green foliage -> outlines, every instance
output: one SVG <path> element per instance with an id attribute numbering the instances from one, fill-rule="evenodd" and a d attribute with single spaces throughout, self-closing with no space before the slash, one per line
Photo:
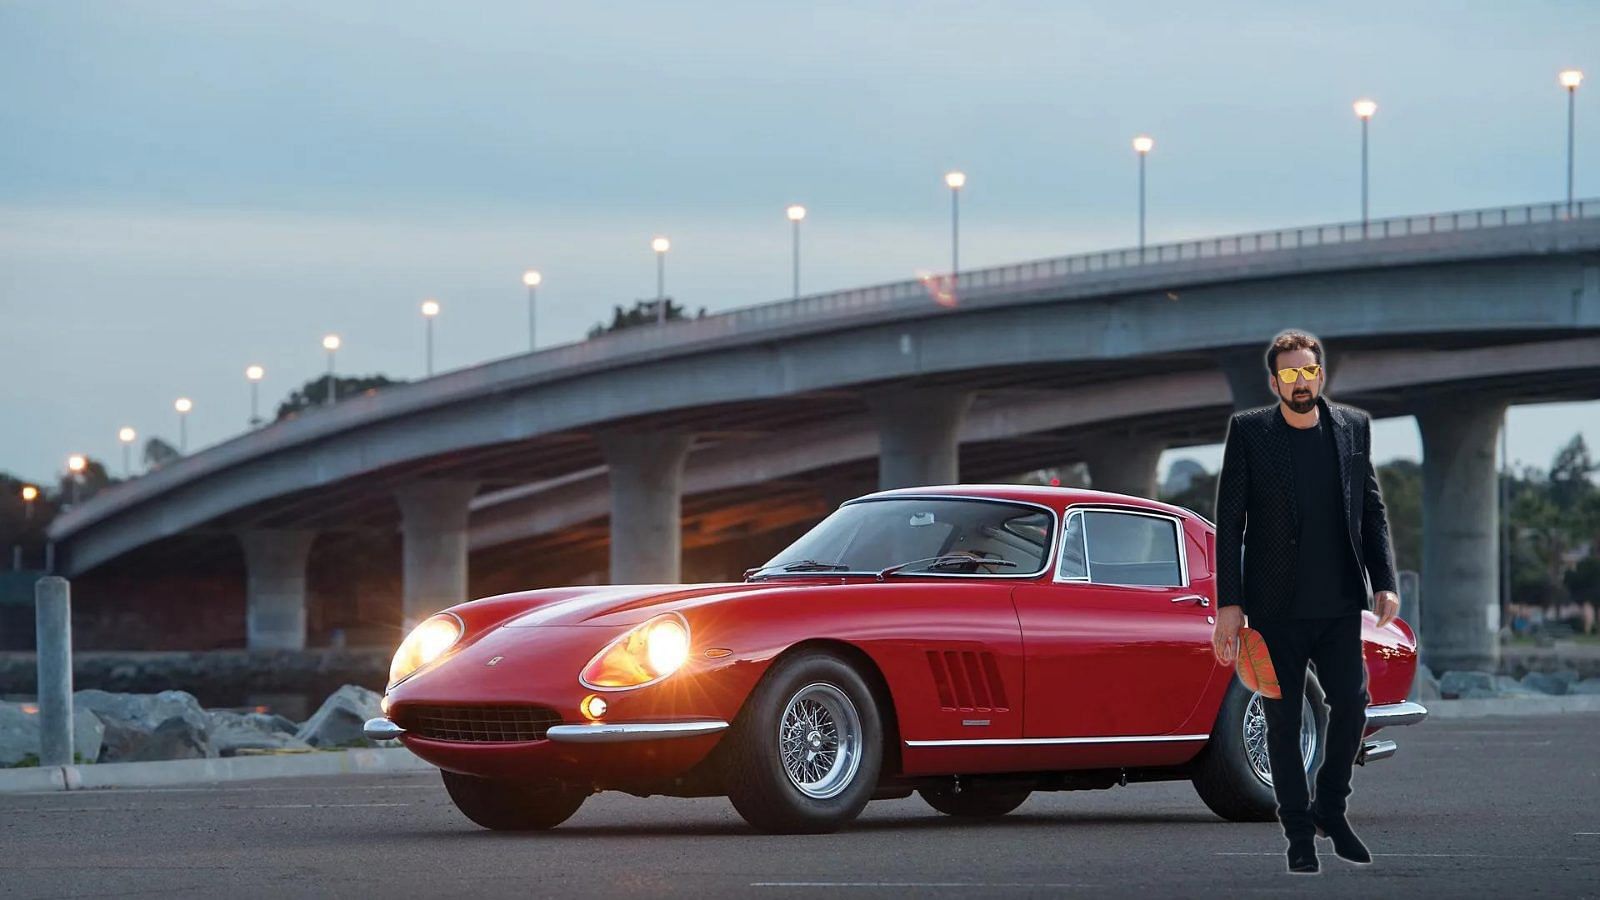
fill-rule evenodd
<path id="1" fill-rule="evenodd" d="M 1163 495 L 1159 499 L 1169 503 L 1187 508 L 1211 521 L 1215 521 L 1215 505 L 1219 473 L 1194 474 L 1189 484 L 1183 491 Z"/>
<path id="2" fill-rule="evenodd" d="M 1421 571 L 1422 562 L 1422 465 L 1416 461 L 1401 459 L 1377 467 L 1377 473 L 1390 529 L 1391 542 L 1397 570 Z"/>
<path id="3" fill-rule="evenodd" d="M 610 324 L 598 323 L 589 329 L 587 337 L 593 339 L 604 334 L 641 326 L 658 324 L 658 311 L 657 300 L 637 300 L 632 308 L 626 310 L 620 305 L 614 306 L 613 318 Z M 666 319 L 670 321 L 684 320 L 688 318 L 684 307 L 677 304 L 669 297 L 666 301 Z M 703 318 L 706 312 L 704 306 L 698 310 L 697 317 Z"/>
<path id="4" fill-rule="evenodd" d="M 309 381 L 291 393 L 280 405 L 275 418 L 281 420 L 292 417 L 305 410 L 326 404 L 329 394 L 330 382 L 336 386 L 335 396 L 339 401 L 404 382 L 378 374 L 366 376 L 338 377 L 331 382 L 329 376 L 325 375 Z"/>

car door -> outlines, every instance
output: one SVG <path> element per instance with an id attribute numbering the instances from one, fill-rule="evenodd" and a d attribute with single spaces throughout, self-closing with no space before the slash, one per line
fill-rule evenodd
<path id="1" fill-rule="evenodd" d="M 1161 511 L 1111 505 L 1076 505 L 1067 510 L 1060 558 L 1053 581 L 1020 586 L 1013 594 L 1023 635 L 1026 674 L 1024 730 L 1026 738 L 1059 738 L 1169 735 L 1185 723 L 1198 703 L 1215 666 L 1210 645 L 1212 626 L 1211 573 L 1201 525 Z"/>

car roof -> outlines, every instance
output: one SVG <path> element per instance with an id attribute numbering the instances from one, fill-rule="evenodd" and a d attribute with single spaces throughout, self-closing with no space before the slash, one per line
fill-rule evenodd
<path id="1" fill-rule="evenodd" d="M 875 492 L 854 499 L 880 499 L 894 497 L 940 496 L 1019 501 L 1045 505 L 1060 510 L 1072 504 L 1099 503 L 1134 507 L 1183 516 L 1200 518 L 1197 514 L 1187 508 L 1139 496 L 1084 488 L 1018 484 L 954 484 L 903 488 Z"/>

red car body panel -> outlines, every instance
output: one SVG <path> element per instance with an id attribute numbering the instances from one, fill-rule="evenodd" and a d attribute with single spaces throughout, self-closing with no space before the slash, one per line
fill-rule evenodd
<path id="1" fill-rule="evenodd" d="M 477 600 L 451 609 L 465 623 L 464 637 L 447 654 L 390 689 L 385 710 L 399 722 L 413 704 L 538 704 L 554 710 L 566 724 L 587 724 L 579 705 L 592 692 L 578 681 L 586 664 L 616 636 L 662 612 L 675 611 L 690 623 L 691 657 L 684 667 L 655 685 L 605 692 L 607 722 L 733 721 L 774 658 L 803 644 L 828 644 L 870 660 L 890 704 L 899 769 L 885 775 L 1045 771 L 1179 765 L 1199 754 L 1234 675 L 1211 654 L 1210 639 L 1215 603 L 1212 527 L 1189 511 L 1146 499 L 1091 491 L 1021 486 L 954 486 L 888 492 L 874 496 L 968 496 L 1046 504 L 1060 517 L 1074 504 L 1114 505 L 1175 516 L 1183 524 L 1189 585 L 1169 589 L 1054 581 L 1056 560 L 1038 577 L 895 576 L 882 581 L 863 576 L 792 575 L 734 584 L 583 587 L 542 590 Z M 445 769 L 489 777 L 542 774 L 581 779 L 673 779 L 703 761 L 724 734 L 603 744 L 557 742 L 481 743 L 441 741 L 408 734 L 401 739 L 417 755 Z M 1369 612 L 1363 628 L 1372 704 L 1404 701 L 1417 662 L 1414 634 L 1401 622 L 1379 629 Z M 972 743 L 1043 738 L 1101 739 L 1067 743 Z M 1117 736 L 1145 739 L 1119 744 Z"/>

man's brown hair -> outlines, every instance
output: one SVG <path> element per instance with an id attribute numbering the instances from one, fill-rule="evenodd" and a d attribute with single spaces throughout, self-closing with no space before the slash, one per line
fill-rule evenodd
<path id="1" fill-rule="evenodd" d="M 1311 350 L 1319 366 L 1323 361 L 1323 348 L 1321 343 L 1315 336 L 1302 331 L 1288 330 L 1278 334 L 1271 342 L 1265 356 L 1266 367 L 1269 374 L 1275 374 L 1278 368 L 1276 360 L 1279 353 L 1303 349 Z"/>

